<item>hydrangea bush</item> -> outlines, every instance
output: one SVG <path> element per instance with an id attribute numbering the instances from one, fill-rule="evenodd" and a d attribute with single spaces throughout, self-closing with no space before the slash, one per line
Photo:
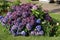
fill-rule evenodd
<path id="1" fill-rule="evenodd" d="M 10 8 L 11 10 L 7 12 L 7 15 L 5 17 L 1 18 L 1 21 L 2 25 L 9 29 L 9 31 L 10 31 L 12 35 L 16 36 L 17 35 L 23 35 L 21 36 L 31 35 L 44 36 L 42 35 L 47 36 L 54 36 L 56 34 L 57 28 L 56 23 L 49 15 L 47 11 L 43 11 L 41 8 L 40 6 L 39 8 L 39 6 L 35 4 L 27 3 L 28 4 L 15 5 L 11 6 Z M 7 25 L 7 26 L 6 27 L 6 25 Z"/>

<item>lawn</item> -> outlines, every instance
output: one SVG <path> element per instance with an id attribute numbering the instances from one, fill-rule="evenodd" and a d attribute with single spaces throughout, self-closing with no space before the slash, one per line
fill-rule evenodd
<path id="1" fill-rule="evenodd" d="M 8 33 L 8 30 L 5 28 L 0 24 L 0 40 L 60 40 L 60 37 L 51 37 L 39 36 L 29 36 L 25 37 L 23 36 L 19 36 L 15 37 Z M 58 21 L 60 21 L 60 14 L 57 14 L 51 13 L 50 16 Z"/>
<path id="2" fill-rule="evenodd" d="M 51 12 L 50 16 L 60 22 L 60 14 L 54 13 L 56 14 L 52 13 Z"/>

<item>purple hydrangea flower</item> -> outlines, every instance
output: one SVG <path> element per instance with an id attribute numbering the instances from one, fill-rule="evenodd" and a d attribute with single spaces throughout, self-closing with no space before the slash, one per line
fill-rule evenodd
<path id="1" fill-rule="evenodd" d="M 13 25 L 11 29 L 12 30 L 17 29 L 19 27 L 17 25 Z"/>
<path id="2" fill-rule="evenodd" d="M 20 10 L 20 6 L 16 6 L 16 11 L 19 11 Z"/>
<path id="3" fill-rule="evenodd" d="M 36 18 L 34 16 L 30 16 L 31 21 L 32 20 Z"/>
<path id="4" fill-rule="evenodd" d="M 37 32 L 35 32 L 35 35 L 39 35 L 39 33 Z"/>
<path id="5" fill-rule="evenodd" d="M 40 32 L 39 30 L 39 35 L 43 35 L 44 33 L 44 31 L 42 29 Z"/>
<path id="6" fill-rule="evenodd" d="M 31 31 L 31 35 L 35 35 L 35 31 Z"/>
<path id="7" fill-rule="evenodd" d="M 22 16 L 22 11 L 18 10 L 20 11 L 17 11 L 16 15 L 17 13 L 17 16 L 21 17 L 19 16 Z"/>
<path id="8" fill-rule="evenodd" d="M 35 22 L 35 20 L 31 20 L 30 22 L 30 26 L 31 24 L 33 26 Z"/>
<path id="9" fill-rule="evenodd" d="M 27 24 L 26 25 L 27 30 L 31 30 L 32 28 L 32 27 L 29 23 Z"/>
<path id="10" fill-rule="evenodd" d="M 31 20 L 30 19 L 30 18 L 31 17 L 27 17 L 26 19 L 28 24 Z"/>
<path id="11" fill-rule="evenodd" d="M 22 19 L 22 25 L 25 25 L 27 21 L 26 19 Z"/>
<path id="12" fill-rule="evenodd" d="M 32 9 L 35 10 L 39 9 L 38 8 L 37 5 L 33 5 Z"/>
<path id="13" fill-rule="evenodd" d="M 9 17 L 9 20 L 13 19 L 11 14 Z"/>
<path id="14" fill-rule="evenodd" d="M 23 12 L 22 15 L 22 17 L 26 18 L 28 16 L 28 12 Z"/>
<path id="15" fill-rule="evenodd" d="M 9 16 L 13 13 L 9 12 L 8 11 L 7 16 Z"/>
<path id="16" fill-rule="evenodd" d="M 34 34 L 36 35 L 43 35 L 44 33 L 44 31 L 42 30 L 40 31 L 38 33 L 38 31 Z"/>

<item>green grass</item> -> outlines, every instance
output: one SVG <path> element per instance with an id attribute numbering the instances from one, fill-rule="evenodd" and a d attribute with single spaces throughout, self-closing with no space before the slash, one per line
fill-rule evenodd
<path id="1" fill-rule="evenodd" d="M 60 22 L 60 14 L 54 13 L 56 14 L 52 13 L 51 12 L 50 16 Z"/>
<path id="2" fill-rule="evenodd" d="M 27 36 L 29 37 L 19 36 L 15 37 L 8 33 L 8 30 L 5 28 L 0 24 L 0 40 L 60 40 L 60 37 L 51 37 L 39 36 Z M 59 21 L 60 21 L 60 14 L 55 14 L 51 13 L 50 16 L 55 19 Z"/>

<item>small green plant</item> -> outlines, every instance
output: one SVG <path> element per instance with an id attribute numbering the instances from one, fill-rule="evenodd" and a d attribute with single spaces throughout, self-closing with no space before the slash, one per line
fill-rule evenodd
<path id="1" fill-rule="evenodd" d="M 21 1 L 20 3 L 20 0 L 14 0 L 13 5 L 20 5 Z"/>
<path id="2" fill-rule="evenodd" d="M 4 0 L 0 0 L 0 12 L 1 16 L 3 13 L 7 13 L 7 11 L 9 11 L 11 6 L 14 5 L 19 5 L 21 3 L 20 0 L 16 0 L 13 2 L 8 1 Z"/>
<path id="3" fill-rule="evenodd" d="M 31 0 L 27 0 L 27 2 L 31 2 Z"/>
<path id="4" fill-rule="evenodd" d="M 11 2 L 4 0 L 0 0 L 0 14 L 6 13 L 7 12 L 9 7 L 10 7 L 10 4 L 8 3 L 12 3 Z"/>

